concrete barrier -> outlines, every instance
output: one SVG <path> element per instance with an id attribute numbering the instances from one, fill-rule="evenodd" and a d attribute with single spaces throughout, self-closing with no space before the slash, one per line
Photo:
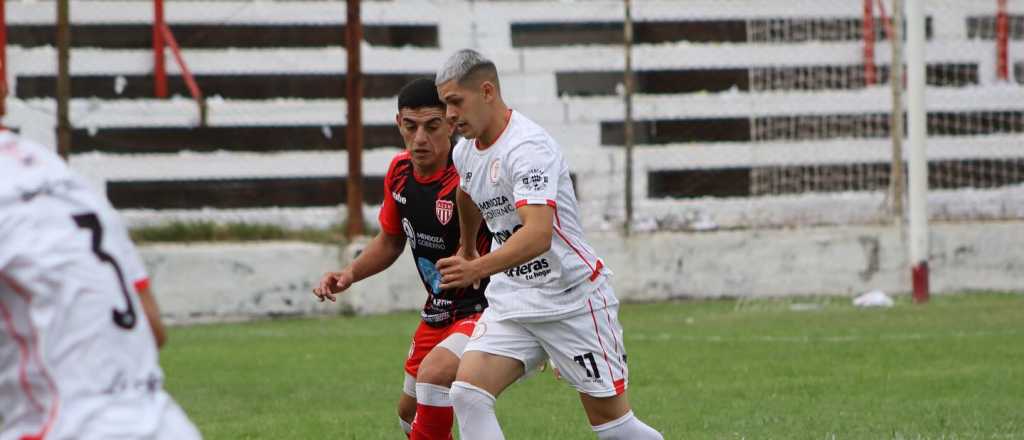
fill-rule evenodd
<path id="1" fill-rule="evenodd" d="M 746 298 L 821 295 L 850 296 L 875 288 L 897 293 L 908 291 L 909 282 L 903 243 L 895 227 L 863 226 L 791 229 L 639 234 L 626 239 L 611 233 L 590 233 L 588 238 L 615 274 L 612 284 L 623 301 L 655 301 L 679 298 L 742 297 Z M 369 314 L 418 309 L 426 297 L 408 251 L 386 272 L 357 283 L 335 303 L 318 303 L 311 293 L 323 272 L 340 268 L 362 247 L 362 242 L 346 247 L 290 242 L 268 242 L 251 244 L 165 244 L 140 246 L 164 315 L 173 323 L 275 316 L 350 313 Z M 932 290 L 937 293 L 990 290 L 1024 292 L 1024 223 L 1014 222 L 934 225 L 932 231 Z"/>

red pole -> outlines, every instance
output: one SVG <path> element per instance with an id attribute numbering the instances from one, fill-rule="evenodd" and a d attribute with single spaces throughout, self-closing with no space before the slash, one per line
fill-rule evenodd
<path id="1" fill-rule="evenodd" d="M 997 62 L 997 78 L 1004 81 L 1009 79 L 1008 47 L 1009 27 L 1007 9 L 1007 0 L 998 0 L 998 9 L 996 21 Z"/>
<path id="2" fill-rule="evenodd" d="M 863 49 L 865 85 L 870 87 L 876 83 L 876 69 L 874 57 L 875 31 L 873 13 L 873 0 L 863 0 L 863 26 L 862 30 L 864 41 L 864 49 Z"/>
<path id="3" fill-rule="evenodd" d="M 162 30 L 165 25 L 164 16 L 164 7 L 163 0 L 154 0 L 154 18 L 152 32 L 152 36 L 154 60 L 154 90 L 156 98 L 166 98 L 168 94 L 165 57 L 164 53 L 165 42 Z"/>

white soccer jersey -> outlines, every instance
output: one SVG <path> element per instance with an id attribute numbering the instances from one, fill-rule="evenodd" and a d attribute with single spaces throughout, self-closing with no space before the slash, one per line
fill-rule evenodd
<path id="1" fill-rule="evenodd" d="M 0 328 L 0 440 L 59 439 L 159 438 L 168 431 L 168 413 L 185 423 L 184 432 L 195 432 L 172 400 L 162 389 L 163 374 L 159 366 L 157 347 L 137 293 L 147 281 L 145 269 L 120 220 L 107 201 L 91 192 L 82 178 L 70 172 L 61 159 L 46 148 L 17 138 L 10 132 L 0 131 Z"/>
<path id="2" fill-rule="evenodd" d="M 460 186 L 474 201 L 494 235 L 492 250 L 496 250 L 523 225 L 516 209 L 527 204 L 546 204 L 555 209 L 551 248 L 535 259 L 492 276 L 486 291 L 489 307 L 500 319 L 517 318 L 539 320 L 553 319 L 581 312 L 596 288 L 611 274 L 584 239 L 569 171 L 558 144 L 545 130 L 519 113 L 511 110 L 505 129 L 493 145 L 481 150 L 476 140 L 463 139 L 454 147 L 453 160 L 461 178 Z M 612 297 L 612 304 L 618 302 Z"/>

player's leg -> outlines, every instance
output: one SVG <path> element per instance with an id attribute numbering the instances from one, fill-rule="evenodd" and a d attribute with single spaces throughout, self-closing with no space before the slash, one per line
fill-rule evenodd
<path id="1" fill-rule="evenodd" d="M 497 419 L 494 409 L 497 396 L 523 374 L 523 364 L 519 360 L 509 357 L 477 351 L 467 351 L 464 355 L 456 380 L 452 385 L 450 394 L 457 415 L 461 434 L 468 439 L 493 440 L 503 440 L 504 436 Z"/>
<path id="2" fill-rule="evenodd" d="M 397 407 L 399 419 L 399 424 L 406 436 L 411 435 L 417 405 L 416 396 L 416 378 L 405 372 L 402 392 L 399 398 Z"/>
<path id="3" fill-rule="evenodd" d="M 519 324 L 511 321 L 496 321 L 488 319 L 488 314 L 486 310 L 465 349 L 455 380 L 452 385 L 450 394 L 463 438 L 475 440 L 499 440 L 504 438 L 494 410 L 496 396 L 523 375 L 525 371 L 531 371 L 546 360 L 543 350 L 535 338 Z"/>
<path id="4" fill-rule="evenodd" d="M 415 421 L 411 438 L 417 440 L 450 439 L 454 416 L 453 408 L 449 394 L 451 385 L 454 380 L 462 354 L 475 325 L 477 317 L 475 316 L 452 324 L 448 336 L 430 351 L 419 366 L 416 387 L 417 400 Z"/>
<path id="5" fill-rule="evenodd" d="M 634 416 L 626 393 L 628 382 L 628 369 L 626 365 L 626 356 L 622 342 L 622 330 L 617 318 L 618 305 L 607 306 L 606 298 L 599 289 L 598 294 L 589 302 L 585 313 L 558 321 L 530 324 L 529 328 L 538 338 L 564 379 L 579 391 L 582 403 L 592 428 L 601 440 L 633 439 L 638 440 L 659 440 L 664 438 L 659 433 L 642 422 Z"/>
<path id="6" fill-rule="evenodd" d="M 399 401 L 399 414 L 401 426 L 406 435 L 411 435 L 414 423 L 417 408 L 416 395 L 416 380 L 421 364 L 428 354 L 444 336 L 445 330 L 431 327 L 421 321 L 413 336 L 405 365 L 406 378 L 403 387 L 403 395 Z"/>
<path id="7" fill-rule="evenodd" d="M 620 395 L 609 397 L 594 397 L 582 392 L 580 394 L 580 398 L 593 430 L 601 440 L 662 440 L 663 436 L 655 430 L 635 417 L 630 407 L 625 391 Z"/>

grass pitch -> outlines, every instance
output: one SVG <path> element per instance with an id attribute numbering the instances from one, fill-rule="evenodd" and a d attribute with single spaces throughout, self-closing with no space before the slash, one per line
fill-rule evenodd
<path id="1" fill-rule="evenodd" d="M 623 306 L 620 313 L 630 365 L 630 397 L 638 416 L 673 439 L 1024 439 L 1024 295 L 977 294 L 935 297 L 928 305 L 916 306 L 901 298 L 892 310 L 861 310 L 850 307 L 848 299 L 805 299 L 770 301 L 698 301 Z M 414 312 L 372 317 L 288 320 L 171 329 L 169 345 L 161 355 L 168 388 L 208 439 L 401 439 L 395 408 L 402 380 L 402 365 L 417 318 Z M 498 401 L 497 411 L 508 439 L 594 439 L 574 390 L 545 373 L 511 387 Z"/>

